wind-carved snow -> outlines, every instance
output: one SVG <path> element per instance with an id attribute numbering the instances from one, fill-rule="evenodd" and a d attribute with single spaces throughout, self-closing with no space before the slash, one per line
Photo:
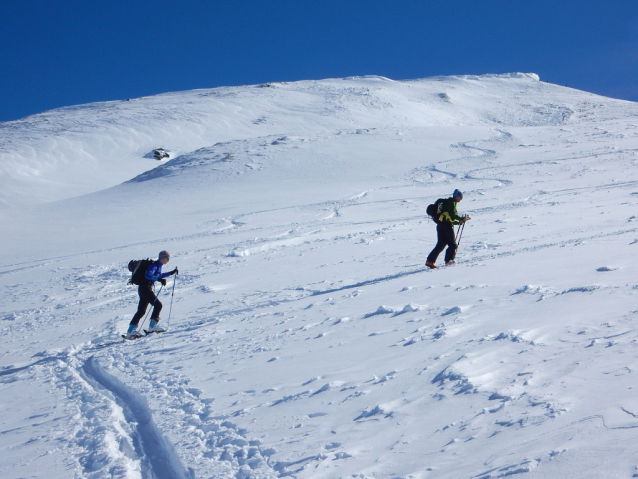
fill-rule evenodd
<path id="1" fill-rule="evenodd" d="M 453 390 L 455 395 L 460 394 L 465 394 L 475 392 L 476 388 L 468 379 L 451 367 L 447 367 L 436 376 L 431 382 L 442 388 L 446 386 Z"/>
<path id="2" fill-rule="evenodd" d="M 635 473 L 633 445 L 638 407 L 634 399 L 635 347 L 638 342 L 635 270 L 638 113 L 635 103 L 612 100 L 542 82 L 535 75 L 514 74 L 393 81 L 379 76 L 202 90 L 67 108 L 0 125 L 2 220 L 0 282 L 3 347 L 0 351 L 0 468 L 7 477 L 147 477 L 322 478 L 345 477 L 561 477 Z M 166 333 L 125 342 L 121 338 L 137 306 L 137 288 L 128 285 L 128 260 L 155 256 L 164 248 L 173 254 L 165 270 L 180 268 L 159 294 Z M 424 215 L 426 206 L 457 188 L 465 192 L 457 211 L 473 217 L 464 228 L 455 265 L 445 267 L 443 253 L 433 271 L 423 265 L 436 240 L 436 225 Z M 161 162 L 143 156 L 161 146 L 172 155 Z"/>

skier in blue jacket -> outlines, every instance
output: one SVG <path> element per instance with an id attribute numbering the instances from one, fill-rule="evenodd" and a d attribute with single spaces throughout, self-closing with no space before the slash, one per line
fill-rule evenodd
<path id="1" fill-rule="evenodd" d="M 159 281 L 164 287 L 167 284 L 165 278 L 174 274 L 178 274 L 177 268 L 167 273 L 162 273 L 162 266 L 166 264 L 170 261 L 170 255 L 166 250 L 162 250 L 159 254 L 158 260 L 150 264 L 145 273 L 145 281 L 140 284 L 138 288 L 138 293 L 140 298 L 137 311 L 131 320 L 127 334 L 128 339 L 142 336 L 141 332 L 136 330 L 139 321 L 146 313 L 147 308 L 149 304 L 153 305 L 150 324 L 148 331 L 159 332 L 165 331 L 165 329 L 158 325 L 162 304 L 154 293 L 154 285 L 155 281 Z"/>

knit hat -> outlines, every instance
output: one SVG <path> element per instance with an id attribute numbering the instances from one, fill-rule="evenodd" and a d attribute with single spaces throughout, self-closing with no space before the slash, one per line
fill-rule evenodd
<path id="1" fill-rule="evenodd" d="M 459 196 L 462 200 L 463 197 L 463 193 L 460 190 L 456 189 L 455 189 L 452 196 L 455 197 Z"/>
<path id="2" fill-rule="evenodd" d="M 170 253 L 168 251 L 164 250 L 162 250 L 159 254 L 159 259 L 165 258 L 169 258 L 170 260 Z"/>

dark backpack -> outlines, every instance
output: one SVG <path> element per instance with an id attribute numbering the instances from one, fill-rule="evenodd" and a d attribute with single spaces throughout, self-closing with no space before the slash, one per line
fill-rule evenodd
<path id="1" fill-rule="evenodd" d="M 146 272 L 148 268 L 154 261 L 149 258 L 142 260 L 131 260 L 128 264 L 128 268 L 132 275 L 131 279 L 129 280 L 128 284 L 132 284 L 139 285 L 144 284 L 144 282 L 148 282 L 145 277 Z"/>
<path id="2" fill-rule="evenodd" d="M 426 209 L 426 213 L 432 218 L 434 222 L 439 223 L 438 217 L 442 213 L 443 205 L 445 199 L 439 198 L 432 204 L 428 205 Z"/>

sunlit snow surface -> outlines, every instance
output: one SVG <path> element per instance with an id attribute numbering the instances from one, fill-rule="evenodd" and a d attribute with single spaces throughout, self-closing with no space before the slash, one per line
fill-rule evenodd
<path id="1" fill-rule="evenodd" d="M 0 219 L 2 223 L 0 281 L 0 478 L 369 478 L 630 477 L 638 473 L 635 440 L 638 434 L 638 279 L 636 274 L 638 239 L 638 106 L 538 81 L 534 74 L 442 78 L 401 82 L 373 77 L 201 90 L 56 110 L 0 125 Z M 166 270 L 178 266 L 181 274 L 161 291 L 165 333 L 127 342 L 120 339 L 138 304 L 135 286 L 127 286 L 129 259 L 155 256 L 163 248 L 173 253 Z M 425 217 L 425 206 L 458 188 L 466 194 L 458 210 L 469 215 L 455 266 L 424 271 L 423 265 L 436 240 L 435 225 Z M 161 146 L 172 154 L 160 163 L 147 156 Z"/>

